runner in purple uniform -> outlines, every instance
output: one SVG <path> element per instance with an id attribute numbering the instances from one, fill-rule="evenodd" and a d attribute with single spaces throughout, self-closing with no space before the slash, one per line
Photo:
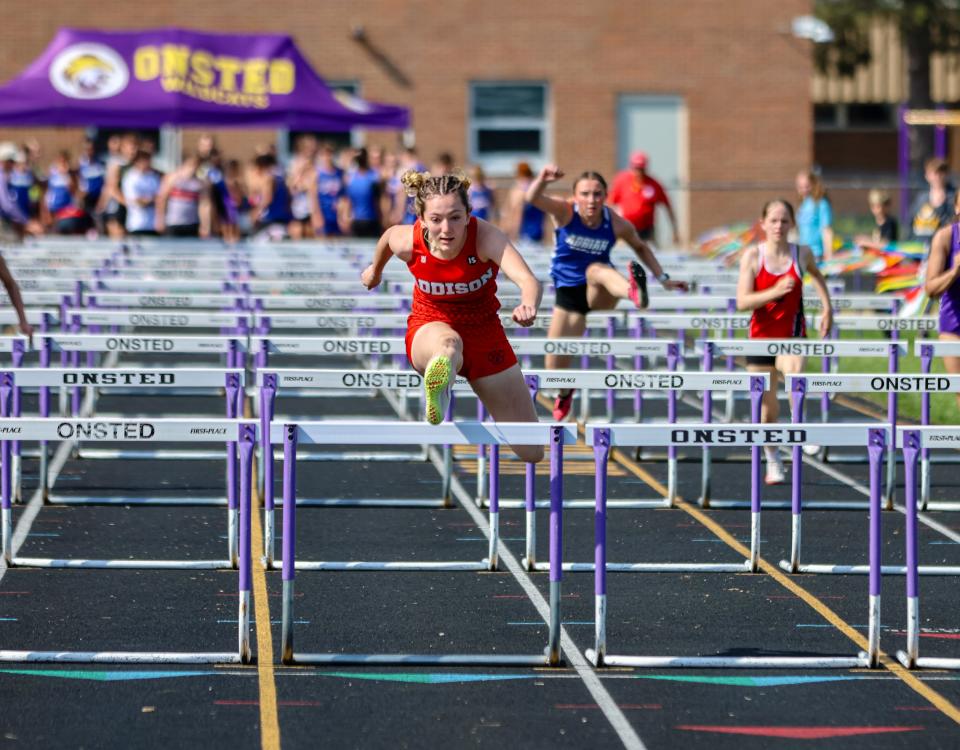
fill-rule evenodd
<path id="1" fill-rule="evenodd" d="M 954 207 L 955 214 L 953 223 L 938 230 L 933 238 L 927 264 L 925 290 L 929 297 L 940 297 L 939 326 L 939 339 L 946 341 L 960 341 L 960 225 L 957 221 L 960 210 L 960 194 L 958 194 Z M 951 374 L 960 374 L 960 357 L 943 357 L 945 368 Z M 960 406 L 960 392 L 956 398 Z"/>

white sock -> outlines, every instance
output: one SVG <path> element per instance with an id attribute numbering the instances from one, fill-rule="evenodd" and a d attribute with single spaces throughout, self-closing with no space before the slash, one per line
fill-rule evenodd
<path id="1" fill-rule="evenodd" d="M 775 461 L 778 457 L 777 450 L 772 446 L 764 446 L 764 451 L 766 459 L 769 462 Z"/>

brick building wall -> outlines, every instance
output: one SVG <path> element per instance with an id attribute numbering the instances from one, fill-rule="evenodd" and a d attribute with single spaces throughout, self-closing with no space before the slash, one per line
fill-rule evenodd
<path id="1" fill-rule="evenodd" d="M 617 101 L 620 94 L 669 94 L 683 97 L 686 106 L 690 236 L 715 225 L 753 217 L 771 194 L 792 194 L 793 175 L 812 159 L 809 44 L 789 35 L 790 19 L 810 12 L 813 0 L 786 0 L 761 4 L 748 0 L 637 0 L 573 0 L 546 6 L 524 0 L 448 0 L 442 3 L 394 0 L 293 1 L 274 5 L 249 0 L 167 1 L 160 3 L 81 3 L 58 0 L 5 0 L 5 22 L 0 29 L 0 79 L 8 81 L 40 53 L 60 26 L 125 29 L 174 26 L 221 31 L 290 33 L 319 73 L 328 79 L 359 80 L 364 97 L 411 106 L 417 147 L 428 162 L 438 151 L 448 150 L 461 162 L 465 157 L 470 80 L 537 80 L 549 83 L 553 157 L 570 174 L 591 168 L 611 175 L 617 168 Z M 224 151 L 246 158 L 255 144 L 273 140 L 273 131 L 217 131 Z M 47 150 L 78 144 L 79 130 L 32 130 Z M 397 146 L 397 133 L 369 133 L 368 142 Z M 24 130 L 0 129 L 0 139 L 23 140 Z M 362 25 L 368 44 L 358 43 L 351 32 Z M 390 74 L 390 65 L 400 72 L 402 80 Z"/>

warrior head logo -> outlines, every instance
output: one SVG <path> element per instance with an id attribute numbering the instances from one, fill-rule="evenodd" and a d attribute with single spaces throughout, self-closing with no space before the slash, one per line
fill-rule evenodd
<path id="1" fill-rule="evenodd" d="M 125 89 L 129 79 L 129 73 L 126 63 L 114 50 L 101 44 L 85 43 L 68 46 L 56 56 L 50 66 L 49 72 L 50 80 L 55 89 L 66 96 L 79 99 L 99 99 L 114 96 Z"/>

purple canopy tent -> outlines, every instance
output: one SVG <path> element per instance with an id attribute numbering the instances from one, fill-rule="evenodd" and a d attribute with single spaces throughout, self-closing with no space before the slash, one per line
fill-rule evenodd
<path id="1" fill-rule="evenodd" d="M 354 127 L 403 129 L 409 126 L 409 111 L 403 107 L 370 102 L 333 93 L 311 67 L 288 35 L 216 34 L 177 29 L 114 32 L 62 29 L 43 53 L 22 74 L 0 88 L 0 126 L 96 126 L 112 128 L 203 127 L 285 127 L 291 130 L 346 131 Z"/>

